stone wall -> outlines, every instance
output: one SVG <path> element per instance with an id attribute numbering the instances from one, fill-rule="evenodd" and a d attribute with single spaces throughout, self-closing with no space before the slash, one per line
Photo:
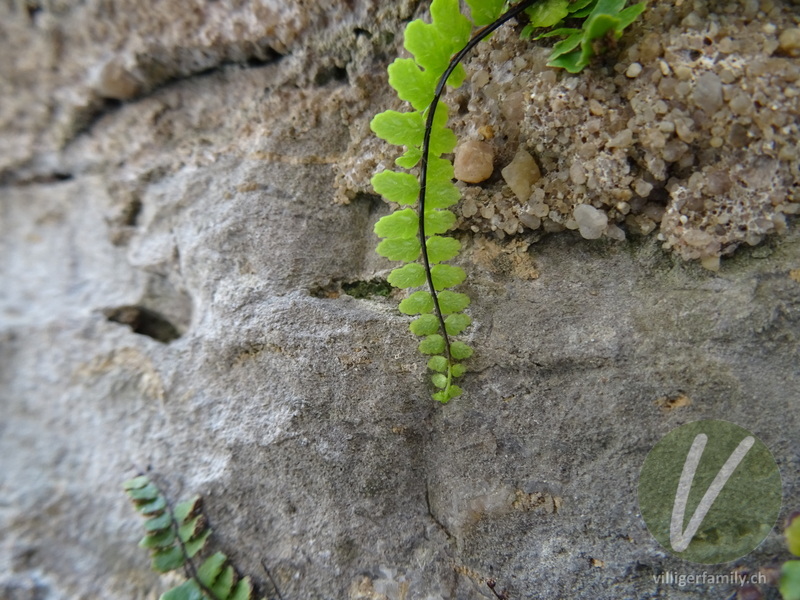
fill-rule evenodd
<path id="1" fill-rule="evenodd" d="M 465 198 L 493 215 L 459 219 L 476 354 L 463 381 L 465 395 L 442 407 L 431 402 L 424 362 L 393 295 L 377 294 L 391 266 L 374 253 L 373 224 L 390 209 L 368 191 L 368 175 L 393 152 L 368 136 L 370 115 L 396 104 L 384 68 L 397 54 L 404 22 L 425 14 L 426 3 L 344 0 L 143 2 L 43 0 L 0 4 L 0 70 L 0 598 L 158 598 L 171 581 L 150 571 L 146 552 L 136 546 L 143 526 L 120 489 L 122 480 L 147 469 L 175 501 L 200 493 L 215 532 L 211 542 L 273 597 L 263 560 L 285 599 L 473 599 L 494 597 L 485 582 L 493 577 L 510 598 L 728 597 L 735 589 L 722 584 L 680 587 L 654 583 L 654 574 L 694 569 L 660 549 L 638 514 L 636 490 L 639 469 L 652 445 L 677 425 L 704 418 L 728 419 L 753 431 L 772 451 L 783 473 L 785 516 L 800 505 L 798 422 L 800 307 L 800 241 L 789 210 L 779 233 L 741 246 L 713 272 L 662 247 L 658 235 L 618 221 L 627 239 L 584 240 L 572 226 L 507 230 L 491 216 L 516 210 L 498 169 L 484 185 L 464 187 Z M 455 127 L 466 140 L 482 105 L 496 126 L 496 167 L 503 167 L 524 144 L 542 167 L 542 188 L 556 196 L 575 157 L 537 150 L 537 141 L 499 135 L 520 117 L 525 135 L 534 136 L 537 110 L 512 82 L 491 101 L 522 100 L 520 112 L 466 99 Z M 654 17 L 643 19 L 620 44 L 620 57 L 647 33 L 684 40 L 714 15 L 714 4 L 684 1 L 667 28 Z M 540 66 L 542 49 L 528 47 L 527 61 L 538 66 L 528 91 L 625 76 L 606 63 L 575 79 Z M 751 37 L 772 21 L 776 41 L 798 12 L 791 4 L 764 2 L 752 15 L 736 13 Z M 787 557 L 778 527 L 758 550 L 735 564 L 752 569 L 776 564 Z M 693 167 L 653 185 L 662 215 Z M 783 187 L 796 190 L 796 162 L 775 156 Z M 527 50 L 509 37 L 515 52 L 496 57 L 502 66 Z M 797 70 L 797 58 L 774 47 L 775 58 Z M 572 205 L 592 194 L 579 184 Z M 467 71 L 487 68 L 488 52 Z"/>

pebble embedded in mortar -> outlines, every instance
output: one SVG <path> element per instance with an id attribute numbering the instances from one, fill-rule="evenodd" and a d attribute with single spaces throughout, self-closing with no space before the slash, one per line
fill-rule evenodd
<path id="1" fill-rule="evenodd" d="M 540 170 L 535 160 L 528 152 L 523 149 L 519 149 L 511 163 L 501 170 L 503 178 L 520 201 L 527 202 L 531 194 L 533 184 L 537 182 L 541 177 Z"/>
<path id="2" fill-rule="evenodd" d="M 488 143 L 475 140 L 468 140 L 455 149 L 454 172 L 456 179 L 468 183 L 479 183 L 485 181 L 493 174 L 494 148 Z"/>
<path id="3" fill-rule="evenodd" d="M 586 204 L 582 204 L 575 207 L 573 212 L 573 216 L 578 225 L 579 231 L 582 237 L 586 239 L 597 239 L 601 237 L 608 227 L 608 218 L 606 214 L 590 205 Z"/>

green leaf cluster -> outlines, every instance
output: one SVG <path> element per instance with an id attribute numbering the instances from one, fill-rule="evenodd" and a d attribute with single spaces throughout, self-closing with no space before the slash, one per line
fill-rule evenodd
<path id="1" fill-rule="evenodd" d="M 604 40 L 614 41 L 622 35 L 624 29 L 630 25 L 645 9 L 644 1 L 625 8 L 626 0 L 546 0 L 526 10 L 531 22 L 522 32 L 522 37 L 530 37 L 536 28 L 556 28 L 539 35 L 536 39 L 548 37 L 566 37 L 555 44 L 547 65 L 563 68 L 572 73 L 577 73 L 587 66 L 595 55 L 598 43 Z M 585 19 L 580 27 L 566 27 L 563 23 L 565 19 Z"/>
<path id="2" fill-rule="evenodd" d="M 789 560 L 783 564 L 780 574 L 779 583 L 779 590 L 784 600 L 800 600 L 800 560 Z M 785 531 L 786 540 L 789 551 L 796 556 L 800 556 L 800 514 L 795 514 L 791 519 L 788 526 Z"/>
<path id="3" fill-rule="evenodd" d="M 193 575 L 184 583 L 171 589 L 161 596 L 159 600 L 254 600 L 253 585 L 249 577 L 240 578 L 224 553 L 218 552 L 207 558 L 195 569 L 193 559 L 205 549 L 208 539 L 212 532 L 201 512 L 201 498 L 197 496 L 171 509 L 165 497 L 156 485 L 146 476 L 139 476 L 124 482 L 123 487 L 139 513 L 146 518 L 144 525 L 146 533 L 139 543 L 140 547 L 149 549 L 151 553 L 151 565 L 154 571 L 164 573 L 184 568 Z"/>
<path id="4" fill-rule="evenodd" d="M 376 252 L 390 260 L 405 263 L 392 271 L 387 280 L 395 287 L 412 290 L 431 284 L 433 289 L 412 291 L 399 305 L 399 311 L 409 315 L 419 315 L 410 325 L 411 332 L 424 338 L 419 345 L 421 353 L 431 356 L 428 365 L 433 372 L 434 398 L 443 403 L 461 394 L 461 389 L 452 382 L 465 371 L 460 361 L 471 356 L 472 350 L 462 342 L 448 342 L 450 337 L 461 333 L 470 325 L 470 318 L 461 312 L 470 304 L 467 295 L 449 289 L 464 282 L 466 275 L 462 268 L 444 263 L 458 256 L 461 246 L 458 240 L 443 235 L 455 225 L 456 215 L 448 209 L 460 200 L 460 193 L 454 182 L 453 163 L 441 156 L 453 152 L 457 142 L 455 134 L 447 127 L 448 107 L 442 102 L 437 103 L 431 123 L 429 152 L 426 168 L 424 214 L 419 214 L 420 179 L 409 171 L 421 164 L 428 112 L 434 100 L 437 83 L 447 69 L 453 55 L 459 52 L 469 41 L 474 23 L 460 12 L 459 0 L 434 0 L 431 5 L 431 23 L 418 19 L 408 24 L 404 36 L 404 46 L 413 58 L 398 58 L 388 68 L 389 82 L 400 98 L 411 105 L 412 110 L 407 112 L 388 110 L 375 116 L 370 125 L 375 135 L 391 144 L 403 147 L 403 154 L 395 161 L 398 169 L 379 172 L 371 179 L 374 190 L 386 199 L 399 205 L 397 210 L 379 220 L 374 231 L 381 239 Z M 505 6 L 505 0 L 466 0 L 475 24 L 484 25 L 495 20 Z M 463 67 L 459 63 L 448 77 L 447 84 L 453 87 L 460 86 L 466 76 Z M 426 269 L 423 258 L 423 243 L 430 270 Z"/>

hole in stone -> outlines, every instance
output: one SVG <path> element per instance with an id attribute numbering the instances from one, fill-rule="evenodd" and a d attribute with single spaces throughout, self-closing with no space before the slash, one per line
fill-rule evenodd
<path id="1" fill-rule="evenodd" d="M 314 297 L 324 299 L 333 299 L 338 298 L 341 294 L 341 290 L 339 285 L 335 283 L 329 283 L 324 285 L 320 284 L 314 286 L 309 289 L 309 294 Z"/>
<path id="2" fill-rule="evenodd" d="M 38 2 L 29 2 L 31 1 L 25 3 L 25 9 L 30 20 L 33 21 L 37 14 L 43 10 L 41 4 Z"/>
<path id="3" fill-rule="evenodd" d="M 103 313 L 109 321 L 129 326 L 133 332 L 150 337 L 162 343 L 168 343 L 180 337 L 180 332 L 171 322 L 156 312 L 140 306 L 123 306 L 105 309 Z"/>
<path id="4" fill-rule="evenodd" d="M 142 201 L 138 198 L 133 198 L 123 207 L 121 215 L 121 219 L 124 225 L 127 226 L 133 227 L 137 225 L 138 218 L 142 209 Z"/>
<path id="5" fill-rule="evenodd" d="M 309 294 L 317 298 L 330 299 L 334 299 L 340 297 L 342 293 L 358 299 L 368 299 L 376 297 L 387 297 L 391 294 L 392 286 L 384 279 L 378 278 L 374 278 L 368 281 L 358 280 L 349 282 L 333 281 L 326 284 L 319 284 L 309 289 Z"/>
<path id="6" fill-rule="evenodd" d="M 346 82 L 348 78 L 346 68 L 333 65 L 326 68 L 324 67 L 319 70 L 314 77 L 313 83 L 316 86 L 322 87 L 331 82 Z"/>
<path id="7" fill-rule="evenodd" d="M 368 281 L 356 281 L 348 283 L 342 283 L 342 291 L 347 294 L 355 298 L 368 298 L 376 296 L 387 297 L 391 294 L 392 286 L 384 279 L 374 278 Z"/>

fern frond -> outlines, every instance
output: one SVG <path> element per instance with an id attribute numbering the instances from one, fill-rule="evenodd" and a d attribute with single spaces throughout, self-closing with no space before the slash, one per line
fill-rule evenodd
<path id="1" fill-rule="evenodd" d="M 442 236 L 455 225 L 456 217 L 448 208 L 460 201 L 460 193 L 454 182 L 453 164 L 441 155 L 453 152 L 457 142 L 454 132 L 447 125 L 449 108 L 440 99 L 446 84 L 457 88 L 466 76 L 461 61 L 475 44 L 532 4 L 533 0 L 521 2 L 501 16 L 505 0 L 467 0 L 475 25 L 486 27 L 470 39 L 473 23 L 460 13 L 458 0 L 434 0 L 431 6 L 431 24 L 416 19 L 406 27 L 404 45 L 414 58 L 398 58 L 389 67 L 389 82 L 401 99 L 409 102 L 414 110 L 408 112 L 386 111 L 374 117 L 370 125 L 376 135 L 391 144 L 405 147 L 405 152 L 395 162 L 400 168 L 409 169 L 419 166 L 419 180 L 409 172 L 389 170 L 378 173 L 372 179 L 373 188 L 386 199 L 400 205 L 417 207 L 416 222 L 412 224 L 412 210 L 405 208 L 384 217 L 375 225 L 375 233 L 383 238 L 376 251 L 390 260 L 408 263 L 393 270 L 387 280 L 397 288 L 410 289 L 427 286 L 427 291 L 416 291 L 400 303 L 399 310 L 404 314 L 421 315 L 410 324 L 411 332 L 424 338 L 419 345 L 420 352 L 431 356 L 427 364 L 433 373 L 431 379 L 437 390 L 432 396 L 443 404 L 462 393 L 453 380 L 466 372 L 460 361 L 472 356 L 472 349 L 464 343 L 449 339 L 464 332 L 471 323 L 471 318 L 462 312 L 471 303 L 467 295 L 449 290 L 465 282 L 466 274 L 460 267 L 444 264 L 456 257 L 461 248 L 459 240 Z"/>
<path id="2" fill-rule="evenodd" d="M 202 499 L 196 496 L 171 508 L 165 496 L 147 476 L 139 476 L 123 483 L 123 488 L 139 513 L 149 518 L 145 523 L 146 535 L 139 541 L 139 546 L 151 550 L 151 566 L 155 572 L 165 573 L 183 568 L 187 571 L 188 581 L 171 589 L 161 596 L 159 600 L 254 600 L 254 589 L 249 577 L 240 578 L 224 553 L 217 552 L 205 559 L 197 568 L 192 560 L 205 549 L 212 531 L 202 513 Z"/>
<path id="3" fill-rule="evenodd" d="M 388 67 L 389 81 L 401 100 L 409 102 L 413 110 L 408 112 L 386 111 L 373 117 L 370 127 L 377 136 L 391 144 L 404 147 L 404 152 L 394 163 L 402 169 L 419 168 L 419 178 L 405 171 L 389 170 L 377 173 L 372 179 L 373 189 L 386 199 L 402 206 L 416 206 L 416 225 L 411 208 L 404 208 L 380 219 L 374 231 L 382 239 L 376 251 L 390 260 L 408 263 L 393 270 L 389 277 L 390 284 L 403 289 L 421 287 L 427 282 L 427 291 L 415 291 L 399 304 L 400 313 L 420 316 L 409 325 L 413 334 L 425 337 L 418 347 L 423 354 L 433 355 L 428 362 L 434 386 L 440 389 L 432 397 L 444 403 L 461 394 L 461 389 L 452 382 L 466 371 L 460 361 L 470 357 L 474 351 L 463 342 L 449 340 L 469 327 L 472 320 L 461 312 L 471 303 L 467 295 L 449 290 L 465 281 L 466 275 L 462 269 L 444 263 L 455 258 L 461 247 L 458 240 L 441 236 L 454 226 L 456 216 L 447 208 L 460 201 L 460 192 L 453 182 L 453 164 L 441 155 L 453 152 L 457 139 L 447 126 L 448 106 L 439 100 L 446 86 L 459 87 L 466 74 L 460 62 L 473 47 L 503 24 L 525 11 L 531 23 L 523 29 L 523 37 L 530 37 L 535 29 L 558 27 L 538 37 L 561 36 L 567 38 L 556 44 L 548 64 L 576 73 L 588 65 L 595 51 L 596 42 L 609 36 L 616 38 L 645 8 L 644 2 L 625 8 L 625 0 L 521 0 L 501 14 L 508 3 L 504 0 L 466 0 L 473 22 L 460 13 L 458 0 L 432 0 L 430 24 L 418 19 L 410 23 L 405 30 L 404 46 L 413 58 L 398 58 Z M 566 20 L 572 21 L 585 18 L 582 29 L 561 26 Z M 470 38 L 472 26 L 485 26 Z"/>

